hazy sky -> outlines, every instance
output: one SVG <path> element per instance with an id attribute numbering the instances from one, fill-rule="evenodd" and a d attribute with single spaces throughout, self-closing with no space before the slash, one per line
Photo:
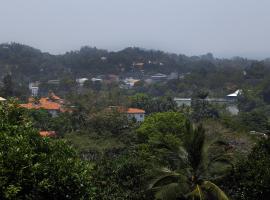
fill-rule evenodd
<path id="1" fill-rule="evenodd" d="M 118 50 L 130 46 L 135 46 L 191 55 L 198 55 L 211 52 L 218 57 L 230 57 L 238 55 L 253 58 L 261 58 L 270 57 L 270 0 L 0 0 L 0 43 L 13 41 L 27 44 L 48 52 L 56 54 L 71 50 L 79 49 L 83 44 L 111 50 Z"/>

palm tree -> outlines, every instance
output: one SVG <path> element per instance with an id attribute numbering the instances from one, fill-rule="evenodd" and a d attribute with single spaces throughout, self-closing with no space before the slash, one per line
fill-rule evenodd
<path id="1" fill-rule="evenodd" d="M 212 181 L 222 177 L 219 172 L 227 172 L 233 168 L 232 164 L 229 160 L 229 155 L 226 150 L 224 142 L 219 141 L 208 143 L 206 143 L 205 132 L 201 125 L 194 130 L 189 123 L 187 127 L 188 133 L 184 140 L 184 144 L 175 152 L 173 152 L 174 158 L 178 165 L 176 170 L 172 170 L 165 168 L 161 169 L 158 178 L 157 178 L 151 182 L 150 187 L 155 193 L 156 199 L 164 200 L 187 199 L 191 199 L 208 200 L 206 199 L 228 200 L 228 198 L 224 192 L 216 185 Z M 214 155 L 209 153 L 210 150 L 215 151 Z"/>

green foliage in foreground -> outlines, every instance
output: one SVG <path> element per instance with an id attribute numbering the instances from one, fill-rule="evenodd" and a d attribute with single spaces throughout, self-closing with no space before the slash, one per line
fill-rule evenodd
<path id="1" fill-rule="evenodd" d="M 163 113 L 159 113 L 153 114 L 146 118 L 146 119 L 139 128 L 138 131 L 138 137 L 143 141 L 148 141 L 150 142 L 155 140 L 156 139 L 161 139 L 163 136 L 180 137 L 184 135 L 186 128 L 186 122 L 187 122 L 186 118 L 182 114 L 175 112 L 165 112 Z"/>
<path id="2" fill-rule="evenodd" d="M 215 146 L 214 144 L 207 144 L 205 140 L 205 134 L 203 128 L 200 126 L 194 130 L 190 127 L 188 134 L 185 139 L 183 147 L 181 145 L 176 153 L 175 157 L 179 167 L 174 171 L 164 168 L 160 170 L 160 175 L 151 183 L 150 188 L 156 192 L 156 199 L 168 200 L 185 199 L 196 199 L 203 200 L 207 199 L 228 200 L 228 198 L 224 192 L 216 185 L 211 181 L 216 179 L 218 177 L 218 173 L 215 169 L 219 168 L 221 163 L 225 167 L 223 173 L 231 166 L 229 160 L 226 156 L 224 150 L 219 151 L 216 148 L 214 156 L 209 154 L 209 150 Z"/>
<path id="3" fill-rule="evenodd" d="M 175 112 L 165 112 L 163 113 L 157 113 L 153 114 L 146 118 L 146 119 L 137 130 L 137 136 L 139 144 L 137 148 L 141 155 L 149 162 L 156 162 L 162 165 L 168 165 L 172 167 L 175 166 L 174 160 L 170 158 L 168 149 L 177 149 L 181 143 L 181 140 L 184 135 L 186 131 L 186 126 L 187 122 L 186 118 L 182 114 Z"/>
<path id="4" fill-rule="evenodd" d="M 241 199 L 250 200 L 256 199 L 265 200 L 269 199 L 270 193 L 270 151 L 270 139 L 265 140 L 256 145 L 250 155 L 238 165 L 235 174 L 228 179 L 228 180 L 223 184 L 229 188 L 228 190 L 232 195 L 235 199 L 243 200 Z"/>
<path id="5" fill-rule="evenodd" d="M 74 150 L 64 142 L 60 140 L 56 140 L 45 138 L 41 138 L 28 120 L 24 116 L 22 110 L 17 108 L 15 104 L 0 104 L 0 192 L 0 198 L 3 199 L 89 199 L 92 192 L 92 188 L 90 182 L 91 178 L 89 165 L 79 160 Z"/>
<path id="6" fill-rule="evenodd" d="M 228 200 L 227 196 L 217 185 L 221 184 L 228 194 L 236 199 L 266 199 L 269 194 L 269 153 L 269 140 L 262 143 L 256 147 L 248 158 L 237 169 L 235 174 L 231 175 L 229 181 L 223 179 L 223 175 L 230 171 L 231 164 L 228 160 L 229 153 L 228 145 L 222 142 L 211 142 L 215 135 L 211 131 L 211 141 L 205 136 L 203 127 L 194 128 L 183 114 L 175 112 L 168 112 L 152 114 L 145 120 L 135 132 L 135 126 L 130 126 L 125 119 L 114 113 L 105 113 L 101 112 L 95 115 L 88 116 L 91 128 L 85 130 L 100 130 L 100 132 L 72 132 L 66 136 L 81 148 L 82 152 L 87 153 L 89 149 L 97 149 L 99 153 L 91 165 L 79 159 L 73 149 L 60 139 L 41 138 L 33 125 L 46 125 L 47 116 L 41 112 L 36 115 L 29 115 L 33 118 L 42 119 L 43 124 L 32 124 L 25 115 L 25 111 L 17 107 L 12 103 L 0 104 L 0 199 L 78 199 L 109 200 L 128 199 L 132 200 L 169 199 L 185 199 Z M 211 125 L 210 129 L 217 134 L 223 134 L 216 126 Z M 89 150 L 89 158 L 94 155 Z M 151 179 L 150 191 L 148 186 Z M 118 149 L 125 149 L 119 152 Z M 111 122 L 106 124 L 106 120 Z"/>
<path id="7" fill-rule="evenodd" d="M 113 159 L 107 157 L 98 162 L 94 169 L 93 179 L 96 186 L 96 192 L 95 199 L 110 200 L 126 199 L 131 200 L 146 200 L 153 199 L 150 191 L 147 191 L 147 186 L 146 184 L 148 180 L 147 171 L 149 163 L 146 162 L 135 155 L 127 154 L 128 155 L 123 155 Z"/>

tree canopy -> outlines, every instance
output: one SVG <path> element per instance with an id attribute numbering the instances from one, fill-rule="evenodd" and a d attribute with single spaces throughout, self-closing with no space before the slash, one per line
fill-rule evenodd
<path id="1" fill-rule="evenodd" d="M 85 162 L 81 161 L 72 147 L 63 141 L 40 137 L 37 130 L 33 127 L 31 123 L 25 116 L 22 109 L 17 108 L 16 104 L 10 103 L 0 104 L 0 166 L 1 170 L 0 175 L 0 195 L 1 199 L 86 199 L 90 198 L 92 192 L 91 181 L 91 166 Z"/>

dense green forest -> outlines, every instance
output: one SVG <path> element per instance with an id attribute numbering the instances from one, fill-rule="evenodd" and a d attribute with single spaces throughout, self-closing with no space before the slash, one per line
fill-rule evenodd
<path id="1" fill-rule="evenodd" d="M 218 200 L 268 199 L 270 192 L 270 141 L 269 137 L 270 121 L 270 60 L 257 61 L 236 57 L 232 59 L 218 59 L 209 54 L 191 57 L 137 48 L 128 48 L 118 52 L 111 52 L 85 46 L 78 51 L 68 52 L 62 55 L 52 55 L 25 45 L 13 43 L 0 45 L 0 70 L 1 78 L 0 95 L 8 100 L 0 102 L 0 199 L 82 199 L 105 200 L 177 200 L 181 199 Z M 40 81 L 40 94 L 34 100 L 46 95 L 51 90 L 64 99 L 69 110 L 54 117 L 44 109 L 23 109 L 19 103 L 25 103 L 30 95 L 28 82 Z M 75 78 L 113 75 L 121 77 L 134 77 L 141 80 L 130 89 L 122 89 L 119 82 L 107 83 L 95 83 L 87 81 L 79 87 Z M 222 98 L 240 88 L 242 93 L 233 102 L 239 109 L 238 115 L 233 115 L 227 110 L 225 105 L 210 103 L 207 98 Z M 144 122 L 137 122 L 117 110 L 109 109 L 113 106 L 137 108 L 145 110 L 146 116 Z M 173 72 L 178 74 L 176 78 L 149 84 L 146 79 L 157 72 L 168 75 Z M 191 97 L 191 106 L 177 106 L 174 97 Z M 57 137 L 40 137 L 39 131 L 56 131 Z M 56 79 L 60 81 L 58 85 L 50 85 L 47 81 Z M 137 63 L 144 63 L 143 68 L 138 68 Z"/>
<path id="2" fill-rule="evenodd" d="M 70 87 L 74 87 L 76 78 L 87 77 L 94 77 L 100 75 L 108 75 L 112 74 L 120 77 L 133 77 L 138 78 L 142 81 L 136 85 L 136 92 L 147 92 L 153 95 L 161 96 L 165 94 L 172 94 L 189 95 L 195 90 L 202 89 L 207 89 L 213 95 L 222 96 L 237 89 L 251 86 L 255 86 L 268 79 L 270 63 L 269 59 L 261 61 L 251 60 L 237 57 L 230 59 L 222 59 L 214 58 L 212 54 L 208 54 L 200 56 L 194 56 L 190 57 L 183 55 L 172 54 L 153 50 L 146 50 L 138 48 L 127 48 L 117 52 L 111 52 L 89 47 L 83 47 L 78 51 L 73 51 L 60 55 L 52 55 L 48 53 L 44 53 L 37 49 L 28 46 L 15 43 L 9 44 L 0 44 L 0 73 L 3 79 L 6 74 L 12 74 L 13 78 L 19 86 L 23 87 L 30 82 L 39 81 L 43 84 L 43 88 L 49 87 L 47 84 L 48 80 L 54 80 L 56 79 L 60 81 L 60 90 L 70 90 Z M 152 85 L 146 84 L 143 77 L 149 76 L 155 73 L 163 73 L 168 75 L 171 73 L 177 73 L 181 78 L 170 80 L 165 83 L 161 83 Z M 96 86 L 87 84 L 90 87 L 99 88 Z M 137 66 L 138 63 L 143 63 L 143 66 Z"/>

